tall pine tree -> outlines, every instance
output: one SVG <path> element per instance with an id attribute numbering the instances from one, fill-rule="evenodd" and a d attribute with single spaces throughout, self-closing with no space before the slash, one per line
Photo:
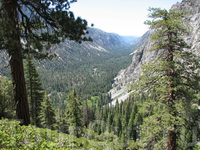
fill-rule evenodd
<path id="1" fill-rule="evenodd" d="M 137 111 L 137 106 L 135 103 L 132 108 L 132 110 L 130 118 L 128 124 L 128 130 L 130 138 L 136 141 L 136 124 L 134 124 L 135 117 L 138 110 Z"/>
<path id="2" fill-rule="evenodd" d="M 191 106 L 195 103 L 196 95 L 195 95 L 199 90 L 199 78 L 197 70 L 199 67 L 199 58 L 193 53 L 191 48 L 184 40 L 183 36 L 189 33 L 187 27 L 183 23 L 183 19 L 186 15 L 186 12 L 182 11 L 172 10 L 168 11 L 157 8 L 150 8 L 151 14 L 150 12 L 149 17 L 154 19 L 144 22 L 149 25 L 151 29 L 155 29 L 155 33 L 150 38 L 155 42 L 154 47 L 150 50 L 158 51 L 162 51 L 161 55 L 156 59 L 143 66 L 143 74 L 140 78 L 140 80 L 133 85 L 133 89 L 139 92 L 146 91 L 150 95 L 155 95 L 145 101 L 141 111 L 145 117 L 143 123 L 141 133 L 141 145 L 143 148 L 154 149 L 164 149 L 175 150 L 184 146 L 181 142 L 178 127 L 185 125 L 192 120 L 190 118 L 192 108 Z"/>
<path id="3" fill-rule="evenodd" d="M 39 75 L 37 69 L 36 71 L 35 65 L 33 59 L 31 55 L 28 55 L 26 60 L 25 67 L 25 75 L 27 86 L 27 91 L 29 100 L 29 104 L 31 120 L 31 124 L 38 126 L 40 126 L 40 122 L 39 118 L 41 105 L 42 99 L 43 101 L 44 92 L 42 88 L 42 83 L 40 81 Z"/>
<path id="4" fill-rule="evenodd" d="M 0 120 L 3 116 L 3 118 L 7 118 L 12 119 L 14 118 L 15 106 L 13 102 L 14 101 L 13 94 L 12 82 L 6 77 L 2 76 L 1 78 L 0 76 Z"/>
<path id="5" fill-rule="evenodd" d="M 45 91 L 44 97 L 42 102 L 41 104 L 41 108 L 40 115 L 39 117 L 41 121 L 41 125 L 46 128 L 55 129 L 56 129 L 56 119 L 55 110 L 52 103 L 51 102 L 49 96 L 47 95 L 47 91 Z"/>
<path id="6" fill-rule="evenodd" d="M 75 90 L 73 90 L 67 97 L 66 115 L 68 122 L 73 129 L 75 128 L 75 134 L 78 138 L 80 135 L 78 130 L 82 127 L 83 127 L 82 118 L 82 110 L 81 105 L 82 107 L 82 102 L 80 101 L 80 97 L 77 95 Z"/>
<path id="7" fill-rule="evenodd" d="M 62 41 L 67 38 L 81 43 L 81 41 L 91 41 L 91 38 L 86 38 L 87 30 L 87 24 L 86 20 L 82 20 L 79 16 L 76 20 L 73 13 L 68 11 L 71 2 L 76 2 L 76 0 L 71 0 L 70 2 L 67 0 L 25 0 L 1 0 L 0 9 L 0 50 L 6 50 L 9 55 L 9 60 L 14 91 L 14 96 L 16 108 L 16 115 L 17 119 L 24 119 L 22 125 L 26 125 L 30 124 L 30 118 L 28 102 L 24 73 L 23 60 L 26 54 L 30 53 L 36 58 L 40 59 L 47 58 L 51 58 L 56 55 L 49 55 L 49 49 L 51 48 L 51 44 L 56 44 Z M 49 7 L 51 3 L 56 7 L 53 8 Z"/>
<path id="8" fill-rule="evenodd" d="M 88 127 L 89 123 L 89 110 L 87 102 L 87 98 L 84 103 L 83 110 L 83 122 L 84 126 Z"/>
<path id="9" fill-rule="evenodd" d="M 60 108 L 59 108 L 57 109 L 56 110 L 56 119 L 59 131 L 64 133 L 68 133 L 68 129 L 69 123 L 68 125 L 65 112 L 66 111 Z"/>

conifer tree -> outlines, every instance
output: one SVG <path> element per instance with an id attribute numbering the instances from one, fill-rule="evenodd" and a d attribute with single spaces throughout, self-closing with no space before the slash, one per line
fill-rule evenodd
<path id="1" fill-rule="evenodd" d="M 42 87 L 42 83 L 40 81 L 39 75 L 37 69 L 36 71 L 35 65 L 33 59 L 31 55 L 28 55 L 26 60 L 25 67 L 25 75 L 27 86 L 27 92 L 29 100 L 29 104 L 31 120 L 31 124 L 38 126 L 40 126 L 40 122 L 39 117 L 40 113 L 41 103 L 43 99 L 44 93 Z"/>
<path id="2" fill-rule="evenodd" d="M 119 103 L 117 98 L 115 106 L 115 110 L 118 114 L 119 112 Z"/>
<path id="3" fill-rule="evenodd" d="M 135 131 L 136 127 L 136 124 L 134 124 L 135 117 L 137 112 L 137 106 L 135 103 L 132 108 L 132 110 L 130 118 L 128 124 L 129 135 L 131 139 L 136 140 L 136 129 Z"/>
<path id="4" fill-rule="evenodd" d="M 60 108 L 59 107 L 56 111 L 56 120 L 58 127 L 59 131 L 63 132 L 64 133 L 68 133 L 68 128 L 69 124 L 67 122 L 66 115 L 64 110 Z"/>
<path id="5" fill-rule="evenodd" d="M 13 92 L 12 83 L 7 77 L 2 76 L 1 78 L 0 76 L 0 120 L 2 117 L 5 118 L 13 119 L 14 117 L 13 113 L 14 115 L 15 107 L 13 101 L 14 101 L 13 96 L 12 90 Z"/>
<path id="6" fill-rule="evenodd" d="M 124 118 L 124 122 L 126 125 L 127 127 L 130 117 L 131 110 L 130 106 L 130 102 L 128 99 L 125 104 L 125 111 Z"/>
<path id="7" fill-rule="evenodd" d="M 89 123 L 89 110 L 87 102 L 87 99 L 86 99 L 84 104 L 83 111 L 83 122 L 86 127 L 88 127 Z"/>
<path id="8" fill-rule="evenodd" d="M 81 43 L 81 41 L 91 41 L 91 38 L 86 38 L 84 35 L 88 34 L 87 27 L 87 22 L 79 17 L 80 18 L 75 19 L 73 13 L 68 11 L 71 2 L 76 2 L 76 0 L 69 1 L 67 0 L 25 0 L 2 0 L 0 6 L 0 50 L 6 50 L 9 55 L 9 60 L 14 91 L 14 96 L 16 108 L 16 115 L 17 119 L 24 119 L 22 125 L 26 125 L 30 124 L 30 119 L 27 95 L 25 81 L 24 73 L 23 60 L 26 56 L 25 55 L 29 53 L 33 55 L 34 57 L 39 59 L 50 58 L 54 57 L 55 55 L 50 55 L 49 51 L 51 47 L 51 44 L 56 44 L 62 41 L 67 38 Z M 51 3 L 56 7 L 53 8 L 49 7 Z"/>
<path id="9" fill-rule="evenodd" d="M 119 138 L 122 132 L 122 126 L 121 115 L 118 115 L 116 119 L 117 135 Z"/>
<path id="10" fill-rule="evenodd" d="M 119 112 L 122 116 L 124 113 L 123 105 L 124 103 L 122 100 L 119 105 Z"/>
<path id="11" fill-rule="evenodd" d="M 199 90 L 199 78 L 197 69 L 199 68 L 199 60 L 189 45 L 183 40 L 183 35 L 188 34 L 188 27 L 183 24 L 183 19 L 186 15 L 187 12 L 174 10 L 162 10 L 159 8 L 150 8 L 151 14 L 150 12 L 149 17 L 154 19 L 144 22 L 149 25 L 151 29 L 155 29 L 155 33 L 150 37 L 155 42 L 152 50 L 161 52 L 158 58 L 143 66 L 143 75 L 141 75 L 140 80 L 133 85 L 133 89 L 137 91 L 135 94 L 146 91 L 148 95 L 155 95 L 146 100 L 140 112 L 143 112 L 144 119 L 141 132 L 141 145 L 143 148 L 154 149 L 164 149 L 168 148 L 170 150 L 182 149 L 183 145 L 181 142 L 178 127 L 182 126 L 191 121 L 190 117 L 192 108 L 190 107 L 195 103 L 196 95 L 195 95 Z"/>
<path id="12" fill-rule="evenodd" d="M 73 90 L 67 97 L 66 113 L 66 117 L 70 126 L 74 128 L 75 128 L 76 131 L 75 134 L 78 138 L 80 135 L 78 131 L 78 127 L 79 128 L 83 126 L 82 119 L 82 108 L 81 110 L 82 102 L 80 101 L 80 97 L 77 95 L 75 90 Z"/>
<path id="13" fill-rule="evenodd" d="M 112 132 L 112 126 L 113 128 L 112 124 L 113 126 L 113 120 L 112 115 L 109 111 L 108 116 L 107 122 L 107 126 L 108 130 L 107 128 L 108 132 Z"/>
<path id="14" fill-rule="evenodd" d="M 52 104 L 48 95 L 47 96 L 47 91 L 45 91 L 44 97 L 42 103 L 41 102 L 41 107 L 40 116 L 39 116 L 41 121 L 41 125 L 46 128 L 56 129 L 56 119 L 55 110 Z"/>

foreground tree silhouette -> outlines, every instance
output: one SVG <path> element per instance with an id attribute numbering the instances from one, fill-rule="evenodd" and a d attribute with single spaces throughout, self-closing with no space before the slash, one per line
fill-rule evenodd
<path id="1" fill-rule="evenodd" d="M 193 121 L 191 118 L 193 111 L 192 106 L 195 102 L 196 98 L 196 94 L 199 90 L 199 75 L 198 77 L 199 60 L 189 45 L 183 40 L 183 35 L 189 33 L 187 26 L 184 25 L 182 21 L 186 14 L 188 12 L 172 10 L 168 11 L 157 8 L 150 8 L 151 13 L 150 13 L 149 17 L 154 19 L 144 22 L 149 25 L 151 29 L 155 29 L 155 33 L 150 37 L 155 43 L 151 50 L 160 52 L 158 58 L 143 66 L 143 74 L 140 78 L 140 80 L 133 84 L 133 90 L 135 90 L 135 94 L 146 91 L 150 98 L 144 103 L 142 108 L 140 111 L 144 114 L 144 119 L 141 132 L 141 144 L 143 148 L 154 149 L 165 149 L 174 150 L 178 149 L 182 146 L 184 146 L 180 139 L 180 132 L 178 131 L 178 127 L 185 125 L 189 122 Z"/>
<path id="2" fill-rule="evenodd" d="M 79 18 L 75 19 L 73 13 L 66 10 L 69 8 L 69 4 L 68 0 L 48 0 L 43 1 L 39 0 L 2 0 L 0 4 L 0 50 L 6 50 L 9 55 L 9 60 L 13 85 L 16 113 L 16 118 L 22 120 L 21 124 L 26 125 L 30 124 L 30 119 L 28 103 L 27 94 L 24 77 L 23 58 L 25 58 L 25 54 L 29 53 L 38 59 L 51 58 L 56 55 L 49 55 L 49 49 L 51 48 L 51 44 L 56 44 L 62 41 L 66 38 L 77 41 L 77 42 L 81 43 L 81 41 L 91 41 L 91 38 L 87 38 L 83 35 L 87 34 L 87 22 Z M 49 8 L 51 2 L 55 7 L 53 8 Z M 73 0 L 69 2 L 74 2 L 77 0 Z"/>

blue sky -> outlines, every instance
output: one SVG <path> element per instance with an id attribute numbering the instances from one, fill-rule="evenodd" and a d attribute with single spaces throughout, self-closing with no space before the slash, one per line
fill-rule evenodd
<path id="1" fill-rule="evenodd" d="M 71 11 L 73 11 L 76 17 L 79 16 L 83 19 L 87 19 L 89 27 L 93 22 L 95 28 L 98 28 L 106 32 L 112 33 L 116 33 L 120 35 L 131 36 L 141 36 L 148 30 L 148 26 L 143 24 L 146 19 L 147 21 L 148 17 L 147 16 L 149 12 L 148 13 L 148 8 L 151 7 L 158 7 L 164 9 L 164 8 L 168 10 L 170 9 L 172 5 L 182 1 L 183 0 L 79 0 L 75 3 L 71 4 L 70 12 Z"/>

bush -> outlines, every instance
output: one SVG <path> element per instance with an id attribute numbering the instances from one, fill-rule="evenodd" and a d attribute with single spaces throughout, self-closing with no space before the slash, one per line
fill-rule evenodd
<path id="1" fill-rule="evenodd" d="M 1 120 L 0 121 L 0 149 L 32 149 L 58 149 L 56 150 L 63 149 L 69 149 L 75 148 L 79 149 L 80 148 L 91 148 L 93 147 L 88 140 L 84 137 L 78 138 L 62 133 L 60 133 L 57 131 L 44 128 L 36 128 L 38 127 L 32 125 L 26 126 L 21 126 L 19 125 L 19 121 L 10 121 L 7 119 L 3 119 Z"/>

